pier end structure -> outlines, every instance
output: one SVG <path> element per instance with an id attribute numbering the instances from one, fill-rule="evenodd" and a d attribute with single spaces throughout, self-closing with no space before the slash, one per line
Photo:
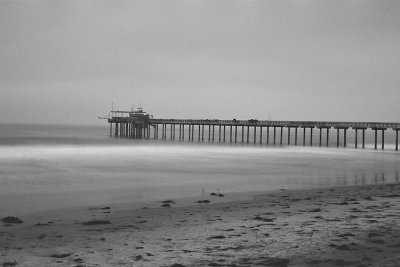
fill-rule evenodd
<path id="1" fill-rule="evenodd" d="M 154 130 L 154 138 L 157 139 L 158 137 L 158 124 L 156 125 L 151 123 L 152 116 L 144 111 L 141 107 L 134 111 L 111 111 L 108 120 L 110 127 L 110 136 L 113 136 L 113 125 L 114 127 L 114 137 L 120 137 L 138 139 L 150 139 L 150 127 L 156 128 L 157 131 Z M 162 123 L 162 139 L 166 139 L 166 124 Z M 171 130 L 172 133 L 172 127 Z"/>
<path id="2" fill-rule="evenodd" d="M 319 129 L 319 146 L 322 146 L 322 133 L 326 130 L 326 146 L 329 146 L 329 130 L 333 128 L 337 130 L 337 147 L 347 147 L 347 131 L 351 129 L 355 131 L 355 148 L 358 148 L 358 131 L 362 131 L 362 148 L 365 148 L 365 132 L 369 129 L 375 133 L 374 149 L 378 148 L 378 131 L 382 131 L 382 144 L 381 148 L 385 149 L 385 131 L 391 129 L 395 134 L 395 150 L 398 151 L 398 135 L 400 128 L 400 123 L 382 122 L 346 122 L 324 121 L 283 121 L 261 120 L 252 119 L 248 120 L 244 120 L 192 119 L 156 119 L 151 115 L 143 111 L 143 108 L 139 108 L 135 111 L 111 111 L 107 121 L 110 123 L 110 136 L 123 138 L 142 139 L 148 139 L 152 137 L 155 139 L 168 139 L 175 140 L 175 136 L 179 136 L 179 141 L 194 141 L 194 133 L 198 132 L 197 140 L 200 142 L 208 141 L 247 143 L 271 144 L 283 144 L 283 129 L 287 128 L 287 145 L 298 145 L 298 129 L 303 127 L 303 146 L 306 146 L 306 131 L 309 132 L 309 141 L 308 145 L 313 146 L 313 128 Z M 263 140 L 263 129 L 266 130 L 266 140 Z M 253 129 L 253 138 L 250 137 L 250 128 Z M 189 134 L 185 137 L 185 129 L 188 129 Z M 280 128 L 278 136 L 276 128 Z M 291 142 L 291 137 L 294 137 L 294 142 Z M 270 128 L 274 129 L 270 135 Z M 343 142 L 340 141 L 343 135 Z M 175 134 L 178 129 L 179 134 Z M 214 138 L 217 133 L 218 138 Z M 228 129 L 229 133 L 225 133 Z"/>

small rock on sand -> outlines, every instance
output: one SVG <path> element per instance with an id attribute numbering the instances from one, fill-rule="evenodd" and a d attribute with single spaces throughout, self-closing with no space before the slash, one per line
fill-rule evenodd
<path id="1" fill-rule="evenodd" d="M 167 203 L 164 204 L 160 207 L 168 208 L 172 207 Z"/>
<path id="2" fill-rule="evenodd" d="M 17 264 L 17 262 L 15 261 L 11 262 L 4 262 L 2 266 L 5 267 L 10 267 L 18 265 Z"/>
<path id="3" fill-rule="evenodd" d="M 61 254 L 54 254 L 50 255 L 50 257 L 55 258 L 65 258 L 70 256 L 72 254 L 70 253 L 63 253 Z"/>
<path id="4" fill-rule="evenodd" d="M 197 201 L 197 203 L 210 203 L 210 201 L 208 200 L 201 200 Z"/>
<path id="5" fill-rule="evenodd" d="M 17 217 L 9 216 L 4 218 L 3 217 L 2 222 L 6 223 L 17 224 L 23 223 L 23 221 Z"/>
<path id="6" fill-rule="evenodd" d="M 110 221 L 106 220 L 93 220 L 91 221 L 89 221 L 81 224 L 85 225 L 98 225 L 111 224 Z"/>

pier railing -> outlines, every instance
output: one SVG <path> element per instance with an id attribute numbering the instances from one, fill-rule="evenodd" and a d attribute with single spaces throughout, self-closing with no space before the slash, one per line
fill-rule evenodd
<path id="1" fill-rule="evenodd" d="M 150 122 L 156 124 L 170 124 L 205 125 L 222 125 L 253 126 L 266 127 L 270 126 L 283 127 L 304 127 L 302 126 L 311 127 L 329 127 L 333 128 L 338 127 L 361 128 L 400 128 L 400 123 L 386 122 L 348 122 L 326 121 L 283 121 L 261 120 L 263 121 L 255 120 L 224 120 L 194 119 L 151 119 Z"/>

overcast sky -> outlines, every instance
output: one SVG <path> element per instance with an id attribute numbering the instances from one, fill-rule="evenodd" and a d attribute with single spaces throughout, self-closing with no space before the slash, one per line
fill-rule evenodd
<path id="1" fill-rule="evenodd" d="M 93 124 L 106 122 L 98 120 L 97 116 L 106 115 L 111 108 L 111 101 L 119 109 L 130 109 L 133 104 L 136 109 L 142 99 L 142 106 L 157 118 L 267 119 L 270 112 L 272 119 L 282 120 L 400 121 L 400 1 L 367 0 L 349 1 L 277 1 L 196 1 L 192 0 L 178 1 L 35 1 L 1 0 L 0 8 L 0 122 L 13 122 Z"/>

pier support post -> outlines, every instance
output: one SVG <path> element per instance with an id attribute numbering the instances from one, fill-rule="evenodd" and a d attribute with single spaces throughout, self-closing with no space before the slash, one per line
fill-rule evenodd
<path id="1" fill-rule="evenodd" d="M 394 129 L 396 133 L 395 150 L 398 151 L 398 133 L 399 129 L 395 128 L 397 129 Z"/>
<path id="2" fill-rule="evenodd" d="M 198 128 L 199 126 L 198 131 L 198 142 L 200 142 L 201 138 L 200 132 L 201 130 L 201 126 L 199 123 Z"/>
<path id="3" fill-rule="evenodd" d="M 337 147 L 339 147 L 339 128 L 337 128 Z"/>
<path id="4" fill-rule="evenodd" d="M 282 140 L 283 134 L 283 128 L 281 125 L 280 130 L 280 145 L 282 145 L 282 141 L 284 140 Z"/>
<path id="5" fill-rule="evenodd" d="M 273 130 L 274 134 L 273 143 L 275 146 L 276 142 L 276 128 L 274 125 L 273 129 L 274 127 L 274 132 Z"/>
<path id="6" fill-rule="evenodd" d="M 120 123 L 116 122 L 115 125 L 115 137 L 118 137 L 118 127 L 119 125 L 118 124 Z"/>
<path id="7" fill-rule="evenodd" d="M 375 135 L 375 145 L 374 149 L 377 150 L 377 129 L 374 129 Z"/>
<path id="8" fill-rule="evenodd" d="M 290 127 L 288 127 L 288 145 L 290 145 Z"/>
<path id="9" fill-rule="evenodd" d="M 267 146 L 269 143 L 269 126 L 267 126 Z"/>
<path id="10" fill-rule="evenodd" d="M 215 129 L 214 130 L 215 126 L 213 124 L 212 129 L 212 142 L 214 142 L 214 135 L 215 131 L 214 133 Z"/>
<path id="11" fill-rule="evenodd" d="M 362 129 L 362 147 L 364 150 L 365 146 L 365 129 Z"/>
<path id="12" fill-rule="evenodd" d="M 237 143 L 237 125 L 235 125 L 235 143 Z"/>
<path id="13" fill-rule="evenodd" d="M 321 148 L 322 144 L 322 128 L 319 128 L 319 133 L 320 131 L 319 138 L 319 145 Z"/>
<path id="14" fill-rule="evenodd" d="M 223 128 L 223 141 L 225 144 L 226 134 L 226 125 L 224 125 Z"/>
<path id="15" fill-rule="evenodd" d="M 249 143 L 249 126 L 247 126 L 247 143 Z"/>
<path id="16" fill-rule="evenodd" d="M 295 131 L 295 146 L 297 146 L 297 137 L 298 133 L 298 129 L 296 126 Z"/>
<path id="17" fill-rule="evenodd" d="M 131 138 L 134 139 L 135 139 L 135 134 L 134 130 L 135 128 L 135 124 L 133 123 L 131 123 Z"/>
<path id="18" fill-rule="evenodd" d="M 112 123 L 110 123 L 110 137 L 112 137 Z"/>
<path id="19" fill-rule="evenodd" d="M 208 142 L 210 142 L 211 138 L 211 126 L 209 123 L 208 128 Z"/>
<path id="20" fill-rule="evenodd" d="M 230 125 L 230 143 L 232 143 L 232 127 L 234 126 Z"/>
<path id="21" fill-rule="evenodd" d="M 182 124 L 182 141 L 184 141 L 185 137 L 184 138 L 185 130 L 185 124 Z"/>
<path id="22" fill-rule="evenodd" d="M 202 132 L 201 139 L 203 143 L 204 141 L 204 123 L 202 126 Z"/>
<path id="23" fill-rule="evenodd" d="M 182 138 L 182 124 L 179 124 L 179 142 Z"/>
<path id="24" fill-rule="evenodd" d="M 241 133 L 242 137 L 241 138 L 243 144 L 244 142 L 244 135 L 245 131 L 244 130 L 244 126 L 242 126 L 242 130 Z"/>
<path id="25" fill-rule="evenodd" d="M 170 140 L 174 139 L 173 138 L 173 128 L 171 123 L 170 125 Z"/>
<path id="26" fill-rule="evenodd" d="M 347 137 L 346 139 L 347 135 L 346 136 L 347 129 L 343 129 L 344 131 L 344 147 L 348 146 L 347 145 Z"/>
<path id="27" fill-rule="evenodd" d="M 305 146 L 306 134 L 306 127 L 303 127 L 303 146 Z"/>
<path id="28" fill-rule="evenodd" d="M 355 132 L 355 149 L 357 149 L 358 145 L 358 130 L 356 127 Z"/>
<path id="29" fill-rule="evenodd" d="M 385 131 L 386 130 L 382 129 L 382 150 L 384 150 L 384 135 Z"/>
<path id="30" fill-rule="evenodd" d="M 329 147 L 329 128 L 326 128 L 327 132 L 326 141 L 326 147 Z"/>
<path id="31" fill-rule="evenodd" d="M 313 144 L 313 127 L 310 127 L 310 146 L 314 145 Z"/>
<path id="32" fill-rule="evenodd" d="M 193 123 L 192 128 L 192 143 L 194 140 L 194 132 L 195 128 Z"/>
<path id="33" fill-rule="evenodd" d="M 262 144 L 262 132 L 263 128 L 261 125 L 260 130 L 260 144 Z"/>
<path id="34" fill-rule="evenodd" d="M 253 133 L 254 137 L 254 138 L 253 142 L 256 143 L 256 126 L 254 126 L 254 135 Z"/>

